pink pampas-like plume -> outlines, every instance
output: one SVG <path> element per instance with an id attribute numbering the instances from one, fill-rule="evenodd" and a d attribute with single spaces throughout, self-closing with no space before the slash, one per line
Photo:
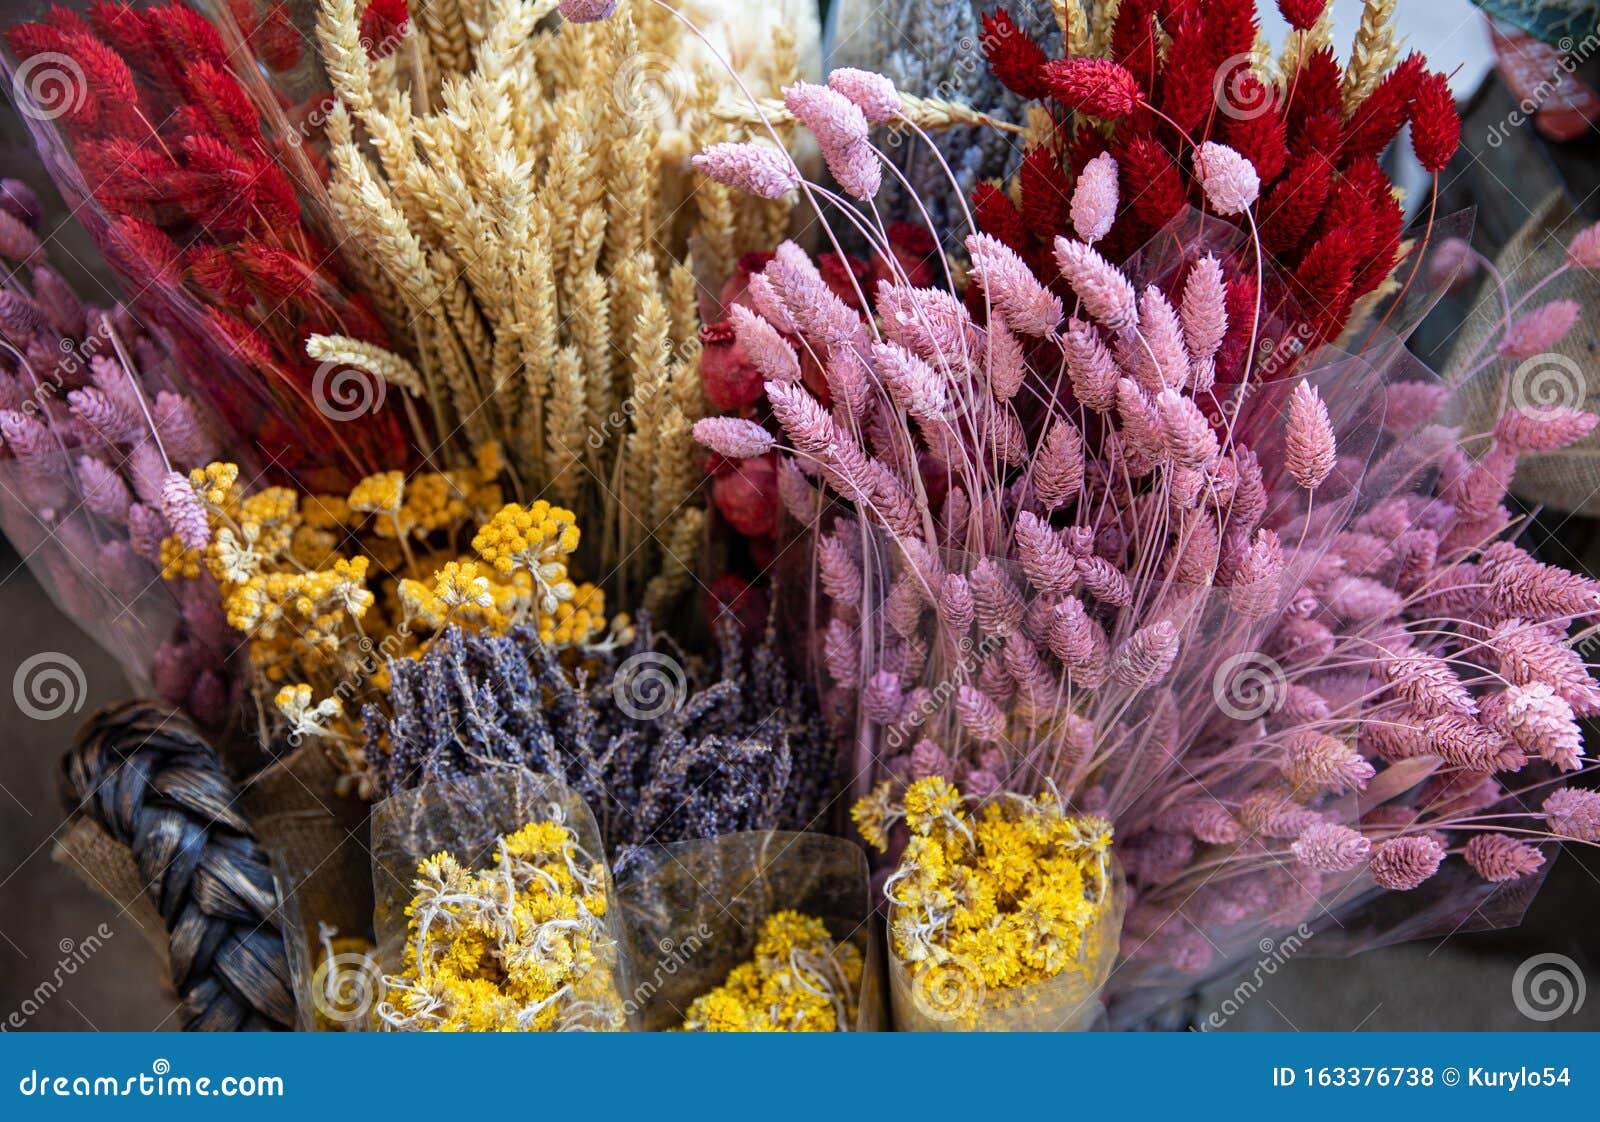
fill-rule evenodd
<path id="1" fill-rule="evenodd" d="M 753 421 L 734 417 L 707 417 L 695 422 L 692 429 L 695 440 L 715 452 L 731 459 L 747 459 L 761 456 L 771 451 L 774 441 L 770 433 Z"/>
<path id="2" fill-rule="evenodd" d="M 1035 496 L 1047 510 L 1061 509 L 1076 499 L 1082 488 L 1085 466 L 1083 438 L 1074 424 L 1066 418 L 1060 418 L 1052 426 L 1038 451 L 1033 466 L 1032 482 Z"/>
<path id="3" fill-rule="evenodd" d="M 1057 531 L 1037 515 L 1025 511 L 1018 514 L 1015 530 L 1017 536 L 1018 554 L 1025 574 L 1032 585 L 1046 594 L 1059 595 L 1070 591 L 1077 582 L 1075 559 L 1063 543 Z"/>
<path id="4" fill-rule="evenodd" d="M 1538 682 L 1525 685 L 1514 685 L 1507 688 L 1498 724 L 1513 742 L 1530 754 L 1539 756 L 1562 770 L 1571 771 L 1580 769 L 1583 750 L 1583 735 L 1570 705 L 1547 683 Z"/>
<path id="5" fill-rule="evenodd" d="M 1374 767 L 1358 753 L 1336 738 L 1310 729 L 1302 729 L 1290 736 L 1280 769 L 1299 795 L 1343 794 L 1351 790 L 1364 790 L 1375 773 Z"/>
<path id="6" fill-rule="evenodd" d="M 1569 244 L 1567 252 L 1567 259 L 1574 267 L 1592 270 L 1600 270 L 1600 223 L 1596 223 L 1580 231 Z"/>
<path id="7" fill-rule="evenodd" d="M 1150 284 L 1140 296 L 1139 334 L 1143 344 L 1138 347 L 1140 383 L 1147 392 L 1157 394 L 1165 389 L 1180 390 L 1189 382 L 1189 364 L 1181 324 L 1177 313 L 1159 289 Z"/>
<path id="8" fill-rule="evenodd" d="M 869 123 L 881 123 L 894 120 L 901 112 L 901 100 L 893 81 L 884 75 L 860 69 L 846 67 L 832 70 L 827 77 L 827 86 L 858 106 Z"/>
<path id="9" fill-rule="evenodd" d="M 1195 170 L 1208 202 L 1220 214 L 1229 216 L 1241 214 L 1254 204 L 1260 193 L 1260 180 L 1254 167 L 1243 155 L 1228 146 L 1213 142 L 1206 142 L 1199 147 L 1194 156 Z"/>
<path id="10" fill-rule="evenodd" d="M 1427 835 L 1395 837 L 1373 847 L 1369 867 L 1376 883 L 1385 888 L 1398 891 L 1409 891 L 1419 886 L 1435 874 L 1446 855 L 1444 848 L 1435 838 Z"/>
<path id="11" fill-rule="evenodd" d="M 1079 175 L 1070 203 L 1070 215 L 1074 230 L 1083 242 L 1091 245 L 1108 234 L 1116 218 L 1119 198 L 1117 161 L 1107 151 L 1089 161 Z"/>
<path id="12" fill-rule="evenodd" d="M 1581 314 L 1581 307 L 1571 300 L 1555 300 L 1544 304 L 1518 317 L 1511 323 L 1497 347 L 1497 354 L 1512 361 L 1525 360 L 1548 351 L 1562 340 L 1576 324 Z"/>
<path id="13" fill-rule="evenodd" d="M 1543 452 L 1564 448 L 1589 434 L 1600 420 L 1596 414 L 1564 406 L 1537 407 L 1531 411 L 1516 407 L 1507 410 L 1496 425 L 1495 434 L 1497 440 L 1518 452 Z"/>
<path id="14" fill-rule="evenodd" d="M 1059 269 L 1090 315 L 1112 332 L 1122 332 L 1132 329 L 1138 323 L 1138 301 L 1133 285 L 1126 276 L 1090 246 L 1058 236 L 1054 243 L 1054 256 Z"/>
<path id="15" fill-rule="evenodd" d="M 764 198 L 778 199 L 801 185 L 801 176 L 793 161 L 786 152 L 771 146 L 752 142 L 724 142 L 711 145 L 691 158 L 692 166 L 710 179 L 727 187 Z"/>
<path id="16" fill-rule="evenodd" d="M 880 375 L 889 388 L 895 402 L 911 416 L 924 421 L 937 421 L 943 419 L 952 406 L 945 381 L 934 368 L 914 354 L 895 343 L 874 343 L 872 349 L 874 362 Z"/>
<path id="17" fill-rule="evenodd" d="M 987 694 L 970 685 L 962 684 L 958 690 L 956 712 L 964 728 L 980 743 L 993 743 L 1001 740 L 1005 737 L 1006 717 L 999 707 Z"/>
<path id="18" fill-rule="evenodd" d="M 1147 688 L 1159 683 L 1169 671 L 1179 652 L 1180 640 L 1175 627 L 1170 621 L 1160 620 L 1138 631 L 1119 648 L 1112 662 L 1112 678 L 1121 684 L 1136 689 Z"/>
<path id="19" fill-rule="evenodd" d="M 881 169 L 876 152 L 870 144 L 867 118 L 862 109 L 845 95 L 832 88 L 801 81 L 784 89 L 785 107 L 814 134 L 829 170 L 842 187 L 854 197 L 865 200 L 874 196 L 881 184 Z"/>
<path id="20" fill-rule="evenodd" d="M 992 302 L 998 308 L 1010 327 L 1021 334 L 1038 337 L 1049 335 L 1060 321 L 1063 313 L 1060 299 L 1046 289 L 1016 253 L 989 234 L 975 234 L 968 237 L 965 244 L 971 256 L 973 272 Z"/>
<path id="21" fill-rule="evenodd" d="M 1315 388 L 1301 381 L 1294 389 L 1289 400 L 1285 454 L 1287 467 L 1300 486 L 1308 490 L 1315 490 L 1331 473 L 1337 461 L 1334 434 L 1327 410 Z"/>

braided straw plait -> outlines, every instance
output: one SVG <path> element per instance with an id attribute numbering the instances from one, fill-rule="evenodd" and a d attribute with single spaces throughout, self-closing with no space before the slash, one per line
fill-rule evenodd
<path id="1" fill-rule="evenodd" d="M 63 794 L 69 809 L 93 820 L 117 841 L 130 847 L 148 896 L 169 929 L 172 980 L 184 1004 L 186 1031 L 256 1031 L 289 1029 L 294 1023 L 295 1009 L 275 890 L 266 857 L 237 805 L 238 791 L 222 770 L 215 752 L 183 718 L 152 703 L 132 701 L 103 708 L 87 721 L 62 763 Z"/>

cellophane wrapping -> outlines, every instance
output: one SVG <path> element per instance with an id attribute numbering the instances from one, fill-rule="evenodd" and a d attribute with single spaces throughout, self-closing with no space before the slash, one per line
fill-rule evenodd
<path id="1" fill-rule="evenodd" d="M 885 1027 L 881 966 L 865 854 L 858 845 L 836 837 L 808 832 L 762 831 L 746 832 L 645 848 L 626 881 L 617 889 L 624 934 L 630 987 L 625 1003 L 633 1029 L 659 1032 L 680 1026 L 693 1001 L 722 984 L 734 968 L 750 961 L 761 922 L 777 911 L 791 910 L 823 921 L 835 942 L 854 944 L 864 964 L 852 1031 L 878 1031 Z"/>

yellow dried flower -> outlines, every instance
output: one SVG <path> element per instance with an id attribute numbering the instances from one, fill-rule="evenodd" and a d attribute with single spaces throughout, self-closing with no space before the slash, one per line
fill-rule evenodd
<path id="1" fill-rule="evenodd" d="M 786 909 L 769 915 L 760 927 L 752 960 L 733 969 L 723 984 L 694 1000 L 681 1027 L 685 1031 L 717 1032 L 724 1031 L 847 1031 L 854 1024 L 864 961 L 857 946 L 847 941 L 836 943 L 821 920 Z"/>

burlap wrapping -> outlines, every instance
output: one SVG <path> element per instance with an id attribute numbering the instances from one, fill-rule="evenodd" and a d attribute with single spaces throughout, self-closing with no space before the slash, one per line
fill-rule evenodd
<path id="1" fill-rule="evenodd" d="M 119 914 L 133 921 L 161 960 L 161 978 L 171 978 L 168 957 L 168 934 L 159 914 L 150 899 L 130 849 L 112 837 L 93 820 L 76 817 L 56 841 L 52 854 L 52 860 L 71 871 L 91 890 L 105 897 L 119 908 Z"/>
<path id="2" fill-rule="evenodd" d="M 1464 435 L 1482 434 L 1494 428 L 1503 400 L 1523 406 L 1566 406 L 1591 409 L 1600 386 L 1600 287 L 1587 271 L 1575 270 L 1541 289 L 1525 307 L 1531 308 L 1555 299 L 1574 300 L 1585 310 L 1574 329 L 1547 353 L 1521 362 L 1497 360 L 1457 390 L 1456 403 Z M 1531 453 L 1521 456 L 1511 491 L 1523 500 L 1565 512 L 1600 516 L 1600 433 L 1598 429 L 1576 445 L 1550 453 Z M 1572 236 L 1587 223 L 1574 215 L 1564 194 L 1558 192 L 1545 200 L 1499 254 L 1495 263 L 1513 300 L 1560 266 Z M 1461 327 L 1445 374 L 1451 385 L 1464 376 L 1481 347 L 1478 361 L 1493 353 L 1494 337 L 1503 327 L 1503 306 L 1491 279 Z"/>

